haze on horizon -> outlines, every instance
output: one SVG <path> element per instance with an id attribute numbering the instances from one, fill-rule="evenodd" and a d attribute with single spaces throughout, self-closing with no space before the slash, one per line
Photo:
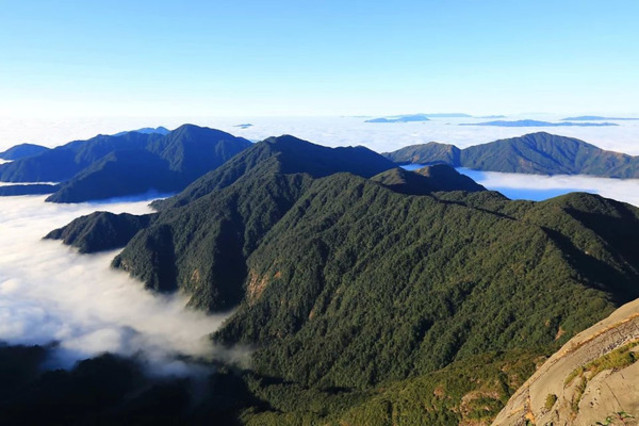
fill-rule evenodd
<path id="1" fill-rule="evenodd" d="M 543 1 L 512 2 L 459 0 L 445 2 L 405 0 L 396 3 L 330 0 L 319 2 L 245 0 L 241 2 L 157 1 L 90 3 L 77 1 L 53 2 L 31 0 L 5 3 L 0 13 L 2 49 L 0 116 L 36 117 L 113 116 L 247 116 L 386 115 L 419 112 L 463 112 L 480 115 L 521 113 L 535 111 L 563 114 L 633 115 L 639 112 L 635 99 L 639 98 L 639 54 L 637 50 L 639 3 L 631 0 L 616 0 L 611 2 Z"/>

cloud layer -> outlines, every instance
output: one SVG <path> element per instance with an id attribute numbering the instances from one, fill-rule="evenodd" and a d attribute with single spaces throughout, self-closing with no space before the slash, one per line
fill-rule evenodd
<path id="1" fill-rule="evenodd" d="M 588 192 L 632 204 L 639 207 L 639 179 L 618 179 L 600 178 L 582 175 L 557 175 L 553 176 L 475 171 L 459 167 L 458 171 L 470 177 L 487 188 L 501 192 L 512 199 L 525 199 L 539 201 L 570 192 Z"/>
<path id="2" fill-rule="evenodd" d="M 116 252 L 82 255 L 58 242 L 40 240 L 48 231 L 65 224 L 78 216 L 100 210 L 116 212 L 149 213 L 148 201 L 123 203 L 82 204 L 72 205 L 44 203 L 44 197 L 0 197 L 0 309 L 0 341 L 18 344 L 45 344 L 57 340 L 57 364 L 67 367 L 77 360 L 107 351 L 125 355 L 140 355 L 157 367 L 171 373 L 180 372 L 187 367 L 174 359 L 177 355 L 207 357 L 216 352 L 221 356 L 234 356 L 212 346 L 207 336 L 221 325 L 227 315 L 210 316 L 184 309 L 186 300 L 180 296 L 159 296 L 144 290 L 142 284 L 132 279 L 125 273 L 109 269 L 110 262 Z"/>

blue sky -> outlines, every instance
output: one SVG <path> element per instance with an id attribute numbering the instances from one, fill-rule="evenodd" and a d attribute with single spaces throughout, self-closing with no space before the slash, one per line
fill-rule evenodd
<path id="1" fill-rule="evenodd" d="M 126 116 L 233 115 L 296 115 L 385 114 L 457 111 L 479 114 L 538 112 L 563 113 L 593 112 L 638 113 L 639 85 L 639 3 L 635 0 L 585 1 L 472 0 L 374 1 L 240 1 L 8 1 L 0 0 L 0 115 L 122 115 Z"/>

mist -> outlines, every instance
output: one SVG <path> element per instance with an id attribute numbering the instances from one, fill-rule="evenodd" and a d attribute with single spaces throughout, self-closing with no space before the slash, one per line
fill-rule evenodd
<path id="1" fill-rule="evenodd" d="M 141 214 L 151 212 L 148 201 L 69 204 L 44 203 L 45 196 L 24 196 L 20 197 L 0 197 L 0 340 L 12 344 L 41 345 L 55 342 L 53 359 L 49 360 L 52 367 L 70 368 L 76 361 L 107 352 L 144 359 L 155 374 L 191 374 L 189 365 L 179 360 L 190 357 L 207 359 L 214 355 L 225 360 L 242 356 L 242 351 L 230 352 L 213 346 L 208 335 L 217 329 L 229 315 L 209 315 L 185 309 L 186 298 L 181 295 L 158 295 L 145 290 L 142 284 L 122 272 L 110 268 L 110 263 L 117 251 L 84 256 L 57 241 L 41 240 L 43 236 L 51 230 L 66 224 L 76 217 L 100 210 Z"/>
<path id="2" fill-rule="evenodd" d="M 512 199 L 522 199 L 540 201 L 571 192 L 586 192 L 629 203 L 639 207 L 639 179 L 621 179 L 603 178 L 581 175 L 557 175 L 553 176 L 479 171 L 463 168 L 457 168 L 459 172 L 468 176 L 488 189 L 498 191 Z"/>

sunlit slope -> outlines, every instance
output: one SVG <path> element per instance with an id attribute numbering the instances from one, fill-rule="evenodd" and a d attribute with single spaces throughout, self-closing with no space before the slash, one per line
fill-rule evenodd
<path id="1" fill-rule="evenodd" d="M 639 299 L 621 307 L 605 319 L 575 336 L 540 367 L 513 396 L 495 420 L 494 425 L 525 425 L 528 421 L 538 425 L 551 424 L 605 424 L 607 417 L 617 424 L 635 424 L 639 414 L 639 366 L 636 362 L 639 356 Z"/>

